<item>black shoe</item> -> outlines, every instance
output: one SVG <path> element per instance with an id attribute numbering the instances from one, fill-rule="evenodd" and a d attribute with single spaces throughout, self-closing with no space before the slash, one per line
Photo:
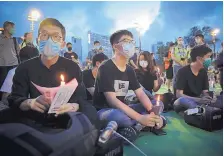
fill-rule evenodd
<path id="1" fill-rule="evenodd" d="M 137 139 L 139 132 L 134 128 L 130 126 L 128 127 L 118 129 L 117 133 L 118 133 L 127 139 L 131 142 L 133 142 Z M 125 140 L 124 139 L 124 144 L 129 145 L 129 143 Z"/>

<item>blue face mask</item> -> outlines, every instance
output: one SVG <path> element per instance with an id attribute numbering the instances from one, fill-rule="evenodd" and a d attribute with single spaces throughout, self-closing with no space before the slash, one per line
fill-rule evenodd
<path id="1" fill-rule="evenodd" d="M 135 46 L 131 43 L 127 43 L 122 45 L 123 49 L 123 50 L 122 54 L 128 58 L 130 58 L 134 55 L 135 51 Z"/>
<path id="2" fill-rule="evenodd" d="M 40 53 L 41 53 L 45 56 L 49 58 L 52 58 L 58 55 L 59 55 L 60 49 L 61 49 L 60 47 L 60 43 L 57 43 L 53 42 L 51 38 L 47 39 L 49 40 L 44 41 L 40 41 L 39 44 L 39 49 Z"/>

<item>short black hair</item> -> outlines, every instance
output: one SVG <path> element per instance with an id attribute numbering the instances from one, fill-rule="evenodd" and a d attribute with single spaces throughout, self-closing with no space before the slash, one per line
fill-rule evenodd
<path id="1" fill-rule="evenodd" d="M 72 45 L 69 41 L 66 45 L 66 46 L 71 45 Z"/>
<path id="2" fill-rule="evenodd" d="M 99 54 L 95 54 L 93 57 L 92 61 L 94 68 L 96 66 L 96 62 L 101 62 L 108 59 L 108 57 L 103 53 L 97 53 Z"/>
<path id="3" fill-rule="evenodd" d="M 196 57 L 199 57 L 197 56 L 201 57 L 205 56 L 207 54 L 212 52 L 212 50 L 208 47 L 205 45 L 198 45 L 200 46 L 195 46 L 192 50 L 190 54 L 191 60 L 193 62 L 197 61 L 196 60 Z"/>
<path id="4" fill-rule="evenodd" d="M 118 42 L 123 35 L 125 35 L 129 36 L 133 38 L 133 35 L 130 31 L 126 30 L 121 30 L 117 31 L 110 36 L 110 42 L 112 46 L 113 44 Z"/>
<path id="5" fill-rule="evenodd" d="M 94 45 L 98 43 L 100 44 L 100 42 L 98 41 L 94 41 Z"/>
<path id="6" fill-rule="evenodd" d="M 48 25 L 56 26 L 60 28 L 61 28 L 62 36 L 63 36 L 63 40 L 65 40 L 66 32 L 65 28 L 57 19 L 51 18 L 47 18 L 45 19 L 40 23 L 38 31 L 38 36 L 40 34 L 40 30 L 43 26 Z"/>
<path id="7" fill-rule="evenodd" d="M 196 34 L 195 37 L 202 37 L 200 38 L 204 39 L 204 35 L 202 34 Z"/>
<path id="8" fill-rule="evenodd" d="M 27 37 L 28 33 L 29 34 L 33 32 L 26 32 L 24 35 L 24 37 Z"/>
<path id="9" fill-rule="evenodd" d="M 3 25 L 4 30 L 8 25 L 14 26 L 15 24 L 13 22 L 9 21 L 5 21 Z"/>

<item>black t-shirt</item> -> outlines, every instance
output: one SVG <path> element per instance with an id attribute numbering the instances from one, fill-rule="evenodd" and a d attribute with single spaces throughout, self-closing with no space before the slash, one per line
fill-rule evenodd
<path id="1" fill-rule="evenodd" d="M 98 108 L 106 108 L 110 107 L 104 95 L 105 92 L 114 92 L 116 93 L 116 97 L 123 102 L 126 95 L 129 89 L 131 90 L 135 90 L 139 88 L 140 88 L 140 86 L 135 73 L 133 69 L 128 65 L 126 65 L 126 69 L 124 72 L 120 71 L 111 59 L 102 64 L 98 70 L 98 72 L 95 84 L 95 90 L 93 100 L 94 105 Z"/>
<path id="2" fill-rule="evenodd" d="M 145 72 L 144 73 L 137 69 L 138 70 L 134 70 L 136 71 L 137 78 L 139 82 L 144 88 L 152 93 L 152 91 L 154 87 L 154 81 L 157 80 L 157 77 L 155 73 L 147 72 L 149 71 Z"/>
<path id="3" fill-rule="evenodd" d="M 95 79 L 92 73 L 92 70 L 91 69 L 83 71 L 83 81 L 86 88 L 89 88 L 94 87 L 95 89 Z M 86 90 L 87 92 L 87 100 L 92 100 L 92 95 L 88 92 L 90 91 Z"/>
<path id="4" fill-rule="evenodd" d="M 64 57 L 69 59 L 72 60 L 72 55 L 74 58 L 75 59 L 77 60 L 78 59 L 78 55 L 74 52 L 69 53 L 71 52 L 65 52 L 64 55 Z"/>
<path id="5" fill-rule="evenodd" d="M 74 62 L 70 60 L 66 59 L 62 57 L 59 57 L 58 61 L 48 69 L 42 62 L 41 57 L 37 57 L 20 64 L 17 68 L 13 80 L 12 92 L 8 99 L 10 107 L 16 110 L 27 117 L 33 119 L 37 121 L 44 121 L 44 114 L 35 111 L 29 110 L 31 111 L 21 111 L 19 107 L 22 102 L 30 98 L 32 99 L 36 98 L 42 94 L 37 90 L 37 89 L 32 83 L 32 82 L 42 87 L 48 87 L 46 88 L 56 87 L 60 86 L 61 80 L 60 75 L 63 74 L 66 84 L 75 78 L 79 84 L 71 98 L 70 97 L 69 103 L 76 103 L 80 99 L 85 98 L 85 91 L 82 85 L 82 74 L 80 69 L 78 65 Z"/>
<path id="6" fill-rule="evenodd" d="M 209 86 L 208 82 L 208 78 L 206 70 L 202 69 L 202 71 L 201 69 L 197 76 L 194 75 L 191 70 L 190 65 L 180 68 L 177 74 L 176 81 L 176 88 L 179 90 L 183 90 L 183 93 L 186 95 L 193 97 L 199 97 L 202 93 L 203 90 L 208 90 Z"/>

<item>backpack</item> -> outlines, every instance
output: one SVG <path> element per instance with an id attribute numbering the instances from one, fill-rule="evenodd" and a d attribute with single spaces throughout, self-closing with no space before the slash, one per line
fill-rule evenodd
<path id="1" fill-rule="evenodd" d="M 25 124 L 19 123 L 14 123 L 0 124 L 0 148 L 1 156 L 12 156 L 16 155 L 29 156 L 93 156 L 96 151 L 96 142 L 99 135 L 99 131 L 93 126 L 85 115 L 79 112 L 74 112 L 62 115 L 56 119 L 56 124 L 50 127 L 45 126 L 45 130 L 40 131 L 32 127 Z M 10 148 L 12 150 L 7 150 Z"/>
<path id="2" fill-rule="evenodd" d="M 186 111 L 184 114 L 184 119 L 186 123 L 195 127 L 206 130 L 207 131 L 221 130 L 223 127 L 223 113 L 222 109 L 214 107 L 208 106 L 201 106 L 201 107 L 203 110 L 204 111 L 200 114 L 187 115 Z"/>

